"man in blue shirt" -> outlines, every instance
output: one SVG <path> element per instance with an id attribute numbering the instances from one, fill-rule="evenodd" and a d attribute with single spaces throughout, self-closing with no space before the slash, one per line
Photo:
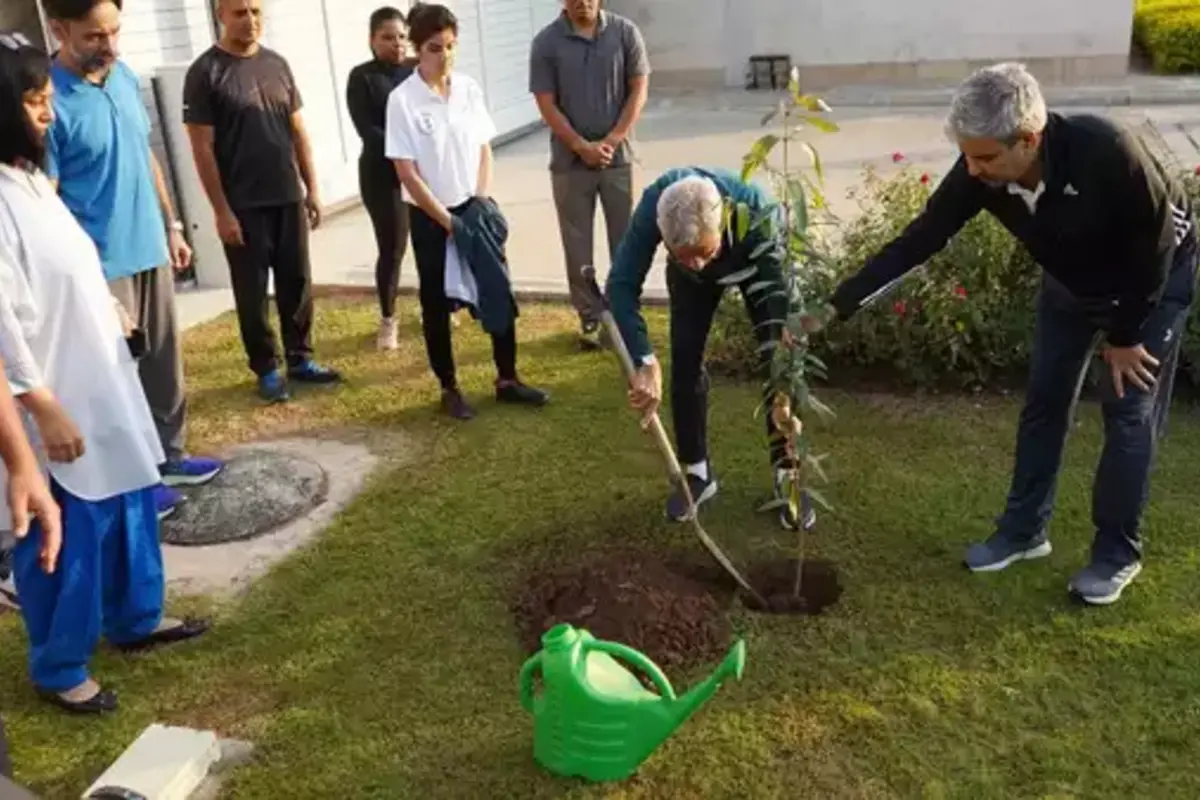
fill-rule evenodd
<path id="1" fill-rule="evenodd" d="M 192 256 L 175 215 L 160 165 L 150 149 L 150 121 L 143 103 L 139 78 L 117 55 L 122 0 L 46 0 L 45 7 L 52 31 L 61 45 L 52 68 L 55 122 L 47 139 L 47 172 L 56 181 L 63 200 L 96 244 L 110 288 L 145 336 L 146 348 L 139 366 L 142 382 L 168 460 L 161 467 L 164 483 L 158 490 L 160 518 L 171 514 L 182 497 L 172 486 L 205 484 L 219 473 L 223 465 L 216 460 L 186 457 L 184 450 L 187 405 L 175 307 L 173 269 L 186 269 Z"/>
<path id="2" fill-rule="evenodd" d="M 776 205 L 764 190 L 728 170 L 686 167 L 667 170 L 643 192 L 630 224 L 617 249 L 607 280 L 606 290 L 609 306 L 634 363 L 640 367 L 630 386 L 630 403 L 647 416 L 657 411 L 661 399 L 662 377 L 640 308 L 642 289 L 660 243 L 667 251 L 666 277 L 669 296 L 671 369 L 671 407 L 678 457 L 686 472 L 692 496 L 698 506 L 715 496 L 718 484 L 708 461 L 706 430 L 708 379 L 704 366 L 705 347 L 715 313 L 727 288 L 737 286 L 761 344 L 778 341 L 783 327 L 770 321 L 787 317 L 786 289 L 780 259 L 782 246 L 763 246 L 779 235 L 777 226 L 767 223 L 751 228 L 743 239 L 736 241 L 738 204 L 744 204 L 753 220 Z M 788 471 L 784 440 L 774 433 L 766 413 L 771 465 L 776 465 L 773 486 L 776 497 L 783 497 Z M 678 522 L 688 518 L 687 500 L 679 491 L 667 499 L 667 517 Z M 785 504 L 779 518 L 784 527 L 794 529 L 799 523 Z M 804 526 L 811 527 L 816 518 L 806 501 L 801 515 Z M 734 205 L 734 220 L 726 227 L 724 210 L 727 203 Z M 769 367 L 769 349 L 764 349 L 760 368 Z M 752 296 L 750 289 L 755 283 L 769 288 Z"/>

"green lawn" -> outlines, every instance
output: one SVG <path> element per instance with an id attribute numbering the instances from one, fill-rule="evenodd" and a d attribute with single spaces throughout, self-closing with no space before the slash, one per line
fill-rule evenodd
<path id="1" fill-rule="evenodd" d="M 745 681 L 728 685 L 626 784 L 602 789 L 554 779 L 531 763 L 531 720 L 518 708 L 515 681 L 522 660 L 507 604 L 530 558 L 566 558 L 586 547 L 657 544 L 666 554 L 700 551 L 688 531 L 660 521 L 665 484 L 654 449 L 625 408 L 618 368 L 609 354 L 576 354 L 567 311 L 526 305 L 521 330 L 524 375 L 554 391 L 554 404 L 541 412 L 496 407 L 486 397 L 492 371 L 486 341 L 472 323 L 457 332 L 464 382 L 479 399 L 479 419 L 462 426 L 438 419 L 413 305 L 404 306 L 404 350 L 386 357 L 371 352 L 375 309 L 369 304 L 321 301 L 318 348 L 351 378 L 340 392 L 309 392 L 288 408 L 262 408 L 252 394 L 231 317 L 190 333 L 188 355 L 196 449 L 300 430 L 360 438 L 394 459 L 316 545 L 285 563 L 238 604 L 216 608 L 219 625 L 203 643 L 130 661 L 104 651 L 95 660 L 97 677 L 122 692 L 123 711 L 106 721 L 70 719 L 35 701 L 24 678 L 24 634 L 15 615 L 0 616 L 0 706 L 9 729 L 19 779 L 47 798 L 74 797 L 151 721 L 200 725 L 258 742 L 262 757 L 237 775 L 230 798 L 823 797 L 1200 797 L 1200 634 L 1196 488 L 1200 483 L 1200 416 L 1179 406 L 1154 479 L 1147 569 L 1118 606 L 1103 610 L 1076 608 L 1064 591 L 1089 546 L 1089 487 L 1100 434 L 1097 408 L 1083 409 L 1061 484 L 1052 558 L 989 577 L 970 576 L 958 563 L 963 544 L 987 533 L 1007 487 L 1016 402 L 827 395 L 840 416 L 819 435 L 831 454 L 828 496 L 836 506 L 810 551 L 839 563 L 847 588 L 840 604 L 818 619 L 734 614 L 734 626 L 749 642 Z M 767 476 L 759 422 L 750 415 L 754 390 L 726 385 L 714 391 L 710 428 L 724 492 L 708 518 L 710 531 L 745 552 L 775 529 L 753 512 Z M 689 686 L 703 669 L 671 679 Z M 660 342 L 664 318 L 653 316 Z"/>

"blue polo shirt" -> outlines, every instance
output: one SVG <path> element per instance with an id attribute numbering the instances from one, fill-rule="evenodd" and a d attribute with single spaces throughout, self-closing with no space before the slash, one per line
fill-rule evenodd
<path id="1" fill-rule="evenodd" d="M 56 62 L 50 71 L 54 89 L 53 106 L 56 118 L 47 138 L 47 173 L 59 182 L 59 195 L 98 247 L 106 280 L 112 281 L 169 264 L 167 229 L 156 190 L 151 160 L 150 140 L 151 124 L 141 96 L 139 78 L 124 62 L 117 61 L 103 84 L 90 83 Z"/>

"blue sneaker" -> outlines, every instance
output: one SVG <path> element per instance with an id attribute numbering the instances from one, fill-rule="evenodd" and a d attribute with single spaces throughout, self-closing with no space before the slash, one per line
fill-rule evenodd
<path id="1" fill-rule="evenodd" d="M 984 542 L 971 545 L 966 552 L 964 563 L 972 572 L 988 572 L 1002 570 L 1019 560 L 1029 560 L 1046 557 L 1052 552 L 1051 544 L 1043 534 L 1032 539 L 1018 540 L 996 533 Z"/>
<path id="2" fill-rule="evenodd" d="M 193 457 L 182 457 L 182 458 L 170 460 L 160 467 L 160 472 L 164 485 L 169 487 L 184 486 L 199 486 L 207 483 L 216 477 L 224 468 L 224 464 L 216 459 Z"/>
<path id="3" fill-rule="evenodd" d="M 183 495 L 179 492 L 163 484 L 160 484 L 154 488 L 154 498 L 159 522 L 160 521 L 167 519 L 177 511 L 179 504 L 183 502 Z"/>
<path id="4" fill-rule="evenodd" d="M 288 374 L 289 379 L 303 383 L 318 384 L 332 384 L 341 380 L 340 374 L 332 369 L 318 364 L 311 359 L 289 367 Z"/>
<path id="5" fill-rule="evenodd" d="M 1142 567 L 1140 561 L 1123 566 L 1101 563 L 1093 563 L 1073 576 L 1069 584 L 1069 591 L 1083 601 L 1091 605 L 1109 605 L 1117 601 L 1126 587 L 1140 574 Z"/>
<path id="6" fill-rule="evenodd" d="M 259 377 L 258 382 L 258 390 L 261 397 L 265 400 L 272 403 L 280 403 L 288 401 L 290 397 L 286 383 L 282 375 L 276 370 Z"/>

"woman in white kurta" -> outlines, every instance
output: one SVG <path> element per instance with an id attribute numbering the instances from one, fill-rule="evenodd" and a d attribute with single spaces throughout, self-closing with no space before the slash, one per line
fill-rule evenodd
<path id="1" fill-rule="evenodd" d="M 109 292 L 95 245 L 63 204 L 42 171 L 44 135 L 52 121 L 48 58 L 19 35 L 0 34 L 0 350 L 9 384 L 27 414 L 27 424 L 62 513 L 63 543 L 57 569 L 48 573 L 39 562 L 41 532 L 37 520 L 13 552 L 13 573 L 30 642 L 30 671 L 35 686 L 45 698 L 75 713 L 97 713 L 116 709 L 116 697 L 89 677 L 87 664 L 101 634 L 122 650 L 140 649 L 193 637 L 207 630 L 205 622 L 163 620 L 164 578 L 153 489 L 161 480 L 157 467 L 165 459 L 126 338 L 128 324 Z M 0 501 L 0 524 L 12 529 L 12 514 L 6 502 Z"/>
<path id="2" fill-rule="evenodd" d="M 458 305 L 476 305 L 475 288 L 471 272 L 459 260 L 450 235 L 454 217 L 489 192 L 492 173 L 491 140 L 497 132 L 478 84 L 467 75 L 453 70 L 457 47 L 458 23 L 453 13 L 443 5 L 425 4 L 415 6 L 409 17 L 409 37 L 420 58 L 415 72 L 390 93 L 386 110 L 385 155 L 394 163 L 410 213 L 412 246 L 418 274 L 423 333 L 430 365 L 442 388 L 442 410 L 460 420 L 475 416 L 458 385 L 451 336 L 451 314 Z M 548 393 L 519 381 L 516 366 L 516 327 L 492 336 L 493 358 L 497 371 L 495 394 L 497 401 L 537 407 L 547 403 Z"/>

